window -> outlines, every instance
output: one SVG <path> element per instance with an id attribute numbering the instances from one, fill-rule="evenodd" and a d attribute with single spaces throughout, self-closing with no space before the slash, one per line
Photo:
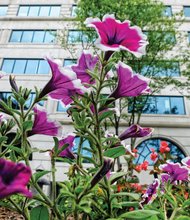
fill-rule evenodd
<path id="1" fill-rule="evenodd" d="M 19 106 L 17 102 L 14 98 L 15 97 L 10 96 L 13 94 L 10 92 L 0 92 L 0 100 L 3 100 L 6 104 L 10 98 L 12 103 L 12 108 L 15 109 L 17 109 L 18 111 L 19 107 Z M 31 93 L 28 99 L 25 103 L 25 110 L 29 109 L 29 108 L 31 105 L 35 98 L 35 93 Z M 42 101 L 38 103 L 41 107 L 42 106 L 44 105 L 44 101 Z"/>
<path id="2" fill-rule="evenodd" d="M 63 106 L 65 105 L 60 102 L 62 101 L 58 101 L 57 106 L 57 112 L 67 112 L 67 111 L 70 106 L 71 105 L 65 106 Z"/>
<path id="3" fill-rule="evenodd" d="M 161 141 L 166 141 L 170 149 L 171 157 L 172 155 L 172 160 L 175 162 L 179 162 L 185 157 L 186 157 L 183 151 L 174 143 L 170 141 L 163 138 L 152 138 L 144 141 L 135 148 L 138 150 L 137 156 L 138 155 L 134 160 L 134 164 L 140 164 L 144 162 L 145 160 L 149 162 L 149 165 L 153 166 L 156 161 L 155 162 L 150 159 L 150 156 L 152 152 L 151 149 L 154 149 L 158 154 L 159 156 L 159 152 Z"/>
<path id="4" fill-rule="evenodd" d="M 7 13 L 8 6 L 0 6 L 0 16 L 5 16 Z"/>
<path id="5" fill-rule="evenodd" d="M 18 16 L 31 16 L 48 17 L 46 16 L 55 17 L 59 17 L 60 13 L 60 5 L 22 5 L 19 7 Z"/>
<path id="6" fill-rule="evenodd" d="M 4 59 L 1 67 L 2 71 L 7 72 L 5 73 L 23 74 L 49 74 L 50 69 L 48 64 L 46 60 L 40 59 Z"/>
<path id="7" fill-rule="evenodd" d="M 150 31 L 143 31 L 143 33 L 147 35 L 148 39 L 149 38 L 155 39 L 153 40 L 158 43 L 161 42 L 162 42 L 169 45 L 175 45 L 176 43 L 176 41 L 175 32 L 169 31 L 160 31 L 162 32 L 157 31 L 153 31 L 149 30 Z"/>
<path id="8" fill-rule="evenodd" d="M 166 114 L 183 115 L 185 114 L 184 99 L 183 97 L 179 96 L 151 96 L 145 97 L 146 96 L 142 97 L 136 98 L 136 103 L 134 108 L 133 102 L 134 104 L 134 98 L 129 99 L 129 103 L 128 112 L 131 113 L 132 111 L 137 112 L 141 112 L 145 114 Z"/>
<path id="9" fill-rule="evenodd" d="M 68 43 L 82 43 L 80 42 L 86 43 L 90 42 L 89 36 L 84 32 L 80 30 L 69 30 L 68 33 Z"/>
<path id="10" fill-rule="evenodd" d="M 72 17 L 76 17 L 77 13 L 76 15 L 77 9 L 77 5 L 72 5 L 71 15 Z"/>
<path id="11" fill-rule="evenodd" d="M 168 61 L 158 61 L 151 65 L 147 65 L 145 64 L 141 70 L 141 74 L 145 75 L 143 76 L 161 77 L 176 77 L 180 76 L 180 69 L 179 62 L 175 61 L 172 62 Z"/>
<path id="12" fill-rule="evenodd" d="M 33 30 L 13 30 L 10 37 L 9 42 L 16 42 L 33 43 L 54 43 L 55 37 L 56 30 L 52 31 L 51 31 Z"/>
<path id="13" fill-rule="evenodd" d="M 77 60 L 75 59 L 64 59 L 64 66 L 67 66 L 72 65 L 77 63 Z"/>
<path id="14" fill-rule="evenodd" d="M 190 6 L 184 6 L 183 11 L 184 9 L 184 16 L 186 17 L 190 17 Z"/>
<path id="15" fill-rule="evenodd" d="M 190 32 L 188 32 L 188 41 L 190 44 Z"/>
<path id="16" fill-rule="evenodd" d="M 169 17 L 173 16 L 172 15 L 172 7 L 170 6 L 165 6 L 165 9 L 163 15 Z"/>

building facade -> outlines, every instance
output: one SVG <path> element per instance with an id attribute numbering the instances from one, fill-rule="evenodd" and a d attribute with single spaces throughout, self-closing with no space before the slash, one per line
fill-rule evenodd
<path id="1" fill-rule="evenodd" d="M 1 70 L 5 72 L 15 74 L 18 85 L 22 85 L 33 90 L 35 86 L 42 88 L 51 76 L 50 70 L 46 62 L 43 58 L 46 56 L 61 60 L 64 66 L 70 64 L 79 57 L 81 50 L 80 41 L 74 46 L 79 50 L 75 50 L 73 58 L 70 52 L 62 47 L 59 40 L 55 35 L 62 35 L 68 43 L 72 43 L 80 35 L 80 31 L 75 29 L 74 23 L 70 21 L 75 15 L 76 1 L 72 0 L 54 0 L 53 3 L 49 0 L 5 0 L 0 5 L 0 46 L 1 50 L 0 57 L 0 62 Z M 174 154 L 190 155 L 190 100 L 184 97 L 176 91 L 166 87 L 161 93 L 150 100 L 150 108 L 144 112 L 141 121 L 141 126 L 149 126 L 154 128 L 154 132 L 152 136 L 146 139 L 138 139 L 137 144 L 140 154 L 140 162 L 147 160 L 151 147 L 159 146 L 160 140 L 164 140 L 173 145 L 174 150 Z M 184 35 L 186 40 L 182 42 L 177 38 L 177 44 L 182 44 L 187 48 L 190 43 L 190 2 L 187 0 L 163 0 L 166 7 L 166 16 L 171 16 L 172 13 L 183 12 L 184 21 L 179 28 L 180 32 Z M 71 119 L 67 116 L 66 109 L 58 101 L 49 100 L 41 104 L 46 108 L 50 118 L 63 122 L 65 134 L 73 131 Z M 34 170 L 39 169 L 45 169 L 50 170 L 50 156 L 46 153 L 33 152 L 31 163 Z M 37 147 L 42 150 L 53 148 L 52 138 L 47 136 L 33 136 L 30 140 L 33 148 Z M 0 85 L 1 85 L 0 98 L 5 99 L 10 95 L 11 89 L 8 80 L 8 76 L 1 78 Z M 67 170 L 67 165 L 62 163 L 57 162 L 57 173 L 56 175 L 57 181 L 62 181 L 65 177 L 65 173 Z M 127 125 L 123 122 L 120 129 L 121 131 L 125 129 Z M 184 67 L 180 66 L 176 77 L 180 77 L 180 69 Z M 87 163 L 86 166 L 91 166 Z M 146 176 L 146 173 L 141 174 Z"/>

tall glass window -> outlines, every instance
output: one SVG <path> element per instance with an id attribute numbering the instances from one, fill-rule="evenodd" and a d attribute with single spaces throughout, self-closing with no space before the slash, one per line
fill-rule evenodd
<path id="1" fill-rule="evenodd" d="M 68 33 L 68 43 L 79 43 L 84 42 L 82 43 L 87 43 L 89 42 L 89 38 L 88 35 L 83 32 L 84 31 L 78 30 L 69 30 Z"/>
<path id="2" fill-rule="evenodd" d="M 60 112 L 67 112 L 67 111 L 70 106 L 70 105 L 65 106 L 60 102 L 62 101 L 58 101 L 57 106 L 57 110 L 55 111 Z"/>
<path id="3" fill-rule="evenodd" d="M 173 16 L 172 15 L 172 7 L 170 6 L 165 6 L 164 12 L 163 15 L 169 17 Z"/>
<path id="4" fill-rule="evenodd" d="M 183 10 L 184 12 L 184 16 L 186 17 L 190 17 L 190 6 L 184 6 Z"/>
<path id="5" fill-rule="evenodd" d="M 134 105 L 134 100 L 133 98 L 129 99 L 129 103 L 128 112 L 130 113 L 134 111 L 135 112 L 141 112 L 145 114 L 168 114 L 181 115 L 185 115 L 186 113 L 185 114 L 184 98 L 181 96 L 150 96 L 146 97 L 140 97 L 138 98 L 140 99 L 136 98 L 135 108 Z"/>
<path id="6" fill-rule="evenodd" d="M 138 155 L 134 160 L 134 164 L 140 164 L 144 162 L 144 161 L 148 161 L 149 163 L 149 165 L 153 166 L 156 161 L 155 162 L 151 160 L 150 156 L 152 152 L 152 149 L 154 149 L 158 154 L 160 157 L 159 151 L 160 153 L 160 146 L 162 141 L 166 141 L 170 149 L 170 153 L 174 162 L 179 162 L 186 156 L 182 150 L 174 143 L 171 141 L 167 140 L 163 138 L 152 138 L 144 141 L 135 148 L 138 150 L 137 156 Z"/>
<path id="7" fill-rule="evenodd" d="M 49 17 L 47 16 L 54 17 L 59 17 L 60 13 L 60 5 L 21 5 L 19 8 L 18 12 L 18 16 L 30 16 L 37 17 L 35 16 L 44 17 Z"/>
<path id="8" fill-rule="evenodd" d="M 72 5 L 71 14 L 72 17 L 76 17 L 77 5 Z"/>
<path id="9" fill-rule="evenodd" d="M 188 41 L 190 44 L 190 32 L 188 32 Z"/>
<path id="10" fill-rule="evenodd" d="M 0 16 L 5 16 L 7 13 L 8 6 L 2 6 L 1 4 L 0 9 Z"/>
<path id="11" fill-rule="evenodd" d="M 64 66 L 69 66 L 77 63 L 77 60 L 75 59 L 64 59 Z"/>
<path id="12" fill-rule="evenodd" d="M 13 30 L 10 37 L 9 42 L 15 42 L 32 43 L 54 43 L 56 34 L 56 31 L 54 30 L 49 31 L 39 30 Z"/>
<path id="13" fill-rule="evenodd" d="M 49 74 L 50 70 L 49 66 L 46 60 L 40 59 L 9 59 L 7 58 L 3 60 L 2 67 L 1 66 L 2 71 L 9 73 L 20 74 Z"/>

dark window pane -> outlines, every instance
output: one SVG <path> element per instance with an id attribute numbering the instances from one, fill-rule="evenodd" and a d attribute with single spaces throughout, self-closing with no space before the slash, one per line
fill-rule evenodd
<path id="1" fill-rule="evenodd" d="M 28 6 L 20 6 L 19 9 L 18 15 L 21 16 L 28 16 L 29 8 Z"/>
<path id="2" fill-rule="evenodd" d="M 40 43 L 42 43 L 44 40 L 44 36 L 45 32 L 43 31 L 35 31 L 34 33 L 33 42 Z"/>
<path id="3" fill-rule="evenodd" d="M 21 42 L 22 31 L 12 31 L 11 37 L 9 41 L 12 42 Z"/>
<path id="4" fill-rule="evenodd" d="M 7 12 L 8 7 L 6 6 L 0 6 L 0 16 L 5 16 Z"/>
<path id="5" fill-rule="evenodd" d="M 28 43 L 32 42 L 33 35 L 33 31 L 23 31 L 23 33 L 22 37 L 21 42 L 25 42 Z"/>
<path id="6" fill-rule="evenodd" d="M 49 66 L 46 60 L 40 60 L 38 70 L 38 74 L 48 74 L 50 70 Z"/>
<path id="7" fill-rule="evenodd" d="M 37 72 L 39 60 L 29 60 L 28 59 L 26 68 L 25 73 L 28 74 L 36 74 Z"/>
<path id="8" fill-rule="evenodd" d="M 47 43 L 54 43 L 55 39 L 55 33 L 57 32 L 53 31 L 46 31 L 45 36 L 44 42 Z"/>
<path id="9" fill-rule="evenodd" d="M 172 7 L 170 6 L 165 6 L 164 15 L 164 16 L 171 17 L 172 15 Z"/>
<path id="10" fill-rule="evenodd" d="M 171 104 L 171 114 L 179 114 L 183 115 L 185 114 L 184 103 L 183 97 L 172 97 L 170 98 Z"/>
<path id="11" fill-rule="evenodd" d="M 2 71 L 3 71 L 7 73 L 12 73 L 13 72 L 13 68 L 15 60 L 11 59 L 4 59 L 2 66 Z"/>
<path id="12" fill-rule="evenodd" d="M 88 34 L 87 36 L 84 32 L 76 30 L 69 30 L 68 35 L 68 43 L 78 43 L 82 42 L 86 43 L 89 42 Z"/>
<path id="13" fill-rule="evenodd" d="M 41 6 L 39 16 L 49 16 L 50 8 L 50 6 Z"/>
<path id="14" fill-rule="evenodd" d="M 24 60 L 18 60 L 20 59 L 16 60 L 15 59 L 14 70 L 13 68 L 13 73 L 23 74 L 25 71 L 26 63 L 27 61 L 23 59 Z"/>
<path id="15" fill-rule="evenodd" d="M 40 7 L 38 6 L 30 6 L 28 16 L 38 16 Z"/>
<path id="16" fill-rule="evenodd" d="M 170 102 L 169 97 L 156 97 L 157 115 L 158 114 L 170 114 Z"/>
<path id="17" fill-rule="evenodd" d="M 190 6 L 184 6 L 184 13 L 185 17 L 190 17 Z"/>
<path id="18" fill-rule="evenodd" d="M 157 112 L 156 101 L 155 97 L 148 97 L 147 101 L 145 101 L 144 108 L 143 109 L 143 113 L 150 114 L 156 114 Z"/>
<path id="19" fill-rule="evenodd" d="M 67 66 L 72 65 L 77 63 L 77 60 L 75 59 L 64 59 L 64 66 Z"/>
<path id="20" fill-rule="evenodd" d="M 50 10 L 50 16 L 53 17 L 59 17 L 60 13 L 60 6 L 52 6 Z"/>

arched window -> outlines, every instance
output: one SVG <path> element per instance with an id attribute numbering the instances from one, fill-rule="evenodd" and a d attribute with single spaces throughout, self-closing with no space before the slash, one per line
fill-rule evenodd
<path id="1" fill-rule="evenodd" d="M 179 162 L 185 157 L 186 157 L 185 153 L 181 150 L 179 146 L 178 146 L 173 142 L 167 139 L 161 138 L 153 138 L 146 140 L 139 144 L 136 148 L 138 151 L 137 156 L 134 161 L 134 164 L 140 164 L 144 162 L 145 160 L 149 162 L 149 165 L 154 165 L 154 160 L 153 162 L 150 158 L 151 153 L 152 153 L 151 149 L 154 149 L 158 154 L 159 156 L 160 150 L 159 152 L 161 140 L 162 141 L 166 141 L 167 142 L 170 149 L 170 153 L 174 162 Z"/>

